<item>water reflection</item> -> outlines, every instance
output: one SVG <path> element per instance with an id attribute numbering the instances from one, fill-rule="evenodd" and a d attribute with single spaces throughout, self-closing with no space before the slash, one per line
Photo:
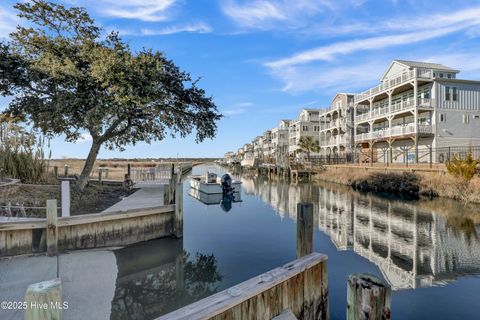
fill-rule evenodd
<path id="1" fill-rule="evenodd" d="M 217 292 L 218 288 L 218 283 L 222 280 L 222 276 L 217 269 L 217 262 L 215 256 L 198 253 L 193 256 L 183 250 L 183 239 L 161 239 L 124 248 L 114 251 L 116 259 L 118 271 L 114 296 L 112 303 L 110 319 L 120 320 L 127 319 L 152 319 Z"/>
<path id="2" fill-rule="evenodd" d="M 444 200 L 436 202 L 426 201 L 406 202 L 381 198 L 370 195 L 364 195 L 333 185 L 316 186 L 312 184 L 292 185 L 277 181 L 267 181 L 259 177 L 242 177 L 242 183 L 246 194 L 254 194 L 270 205 L 282 218 L 288 217 L 296 221 L 296 204 L 304 200 L 314 203 L 314 222 L 316 227 L 328 235 L 338 250 L 352 250 L 378 266 L 386 280 L 395 290 L 441 285 L 453 280 L 462 275 L 480 273 L 480 242 L 478 236 L 480 228 L 463 210 L 458 210 L 458 203 L 453 211 L 448 211 Z"/>

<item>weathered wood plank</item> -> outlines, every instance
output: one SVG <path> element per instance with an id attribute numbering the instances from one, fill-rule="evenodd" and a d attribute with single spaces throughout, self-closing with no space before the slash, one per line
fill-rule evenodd
<path id="1" fill-rule="evenodd" d="M 353 274 L 349 276 L 347 284 L 347 320 L 387 320 L 391 318 L 391 288 L 376 277 L 370 274 Z"/>
<path id="2" fill-rule="evenodd" d="M 215 318 L 224 314 L 234 307 L 241 305 L 242 317 L 246 314 L 254 316 L 246 319 L 264 319 L 267 314 L 270 318 L 277 315 L 286 308 L 291 308 L 296 315 L 303 314 L 304 282 L 303 272 L 319 264 L 326 264 L 327 256 L 317 253 L 312 253 L 283 266 L 239 284 L 227 290 L 223 291 L 187 306 L 171 313 L 158 318 L 158 320 L 173 320 L 218 319 L 222 318 Z M 271 296 L 267 291 L 274 289 L 275 293 Z M 268 304 L 273 301 L 273 307 Z M 264 316 L 259 318 L 259 314 Z"/>
<path id="3" fill-rule="evenodd" d="M 61 288 L 61 281 L 58 277 L 57 279 L 42 282 L 30 285 L 27 289 L 25 299 L 26 306 L 24 320 L 61 320 L 62 297 Z"/>

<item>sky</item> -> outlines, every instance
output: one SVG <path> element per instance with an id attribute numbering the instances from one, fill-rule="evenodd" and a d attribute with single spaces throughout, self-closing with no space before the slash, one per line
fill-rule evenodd
<path id="1" fill-rule="evenodd" d="M 437 62 L 461 70 L 460 78 L 480 80 L 480 1 L 408 0 L 249 0 L 63 0 L 64 5 L 85 7 L 98 24 L 107 32 L 117 30 L 133 49 L 149 48 L 162 51 L 181 68 L 200 78 L 200 85 L 212 97 L 224 117 L 218 124 L 218 131 L 215 139 L 196 144 L 193 136 L 182 139 L 168 139 L 147 145 L 143 143 L 127 147 L 124 152 L 101 150 L 100 158 L 183 157 L 221 157 L 226 151 L 235 150 L 265 131 L 278 125 L 279 120 L 296 118 L 301 108 L 327 108 L 336 92 L 361 92 L 377 84 L 381 75 L 393 59 Z M 89 137 L 86 133 L 83 140 L 74 144 L 65 142 L 62 136 L 52 140 L 53 158 L 71 157 L 85 158 L 91 145 Z M 20 21 L 12 7 L 15 1 L 1 0 L 0 5 L 0 38 L 8 41 L 8 35 Z M 8 104 L 8 98 L 0 98 L 0 110 Z"/>

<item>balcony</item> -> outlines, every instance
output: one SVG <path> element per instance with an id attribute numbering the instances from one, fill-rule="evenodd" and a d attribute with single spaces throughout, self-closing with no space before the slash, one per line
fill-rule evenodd
<path id="1" fill-rule="evenodd" d="M 417 133 L 414 123 L 403 126 L 395 126 L 391 128 L 387 128 L 367 133 L 363 133 L 355 135 L 355 141 L 357 142 L 371 140 L 379 140 L 390 137 L 407 136 Z M 433 126 L 426 124 L 418 124 L 418 134 L 433 134 Z"/>
<path id="2" fill-rule="evenodd" d="M 391 110 L 387 107 L 373 109 L 371 112 L 367 112 L 356 116 L 355 118 L 355 122 L 364 122 L 371 119 L 381 117 L 386 115 L 395 113 L 410 109 L 415 107 L 414 103 L 414 99 L 408 99 L 404 101 L 399 101 L 391 104 Z M 423 108 L 428 108 L 432 107 L 432 100 L 425 98 L 419 98 L 417 102 L 417 106 Z"/>
<path id="3" fill-rule="evenodd" d="M 325 139 L 323 139 L 320 141 L 320 145 L 321 147 L 334 146 L 344 145 L 345 146 L 350 145 L 350 140 L 349 138 L 345 136 L 336 135 Z"/>
<path id="4" fill-rule="evenodd" d="M 359 94 L 355 95 L 355 100 L 356 102 L 367 99 L 373 96 L 383 92 L 391 88 L 398 86 L 416 78 L 417 79 L 429 80 L 433 79 L 433 74 L 432 70 L 420 69 L 415 69 L 410 71 L 404 72 L 393 78 L 377 86 L 370 89 Z"/>

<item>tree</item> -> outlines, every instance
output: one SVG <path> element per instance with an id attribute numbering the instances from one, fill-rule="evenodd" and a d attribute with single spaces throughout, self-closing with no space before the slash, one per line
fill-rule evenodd
<path id="1" fill-rule="evenodd" d="M 205 91 L 197 86 L 199 80 L 193 80 L 187 72 L 182 71 L 160 52 L 146 49 L 134 53 L 115 31 L 102 37 L 102 31 L 84 9 L 75 7 L 69 8 L 44 0 L 34 0 L 25 3 L 21 2 L 14 6 L 20 11 L 19 16 L 29 21 L 29 27 L 18 26 L 15 32 L 10 35 L 11 41 L 0 44 L 0 92 L 4 95 L 15 95 L 5 113 L 12 116 L 21 117 L 49 136 L 64 134 L 69 142 L 77 142 L 85 131 L 92 136 L 92 145 L 77 184 L 80 191 L 84 188 L 101 147 L 123 150 L 126 145 L 134 145 L 140 141 L 150 142 L 164 139 L 167 135 L 184 137 L 194 131 L 197 143 L 216 135 L 216 123 L 222 117 L 211 97 L 207 97 Z"/>
<path id="2" fill-rule="evenodd" d="M 310 136 L 304 136 L 300 138 L 299 143 L 299 152 L 305 152 L 307 156 L 307 160 L 310 161 L 310 154 L 313 152 L 319 152 L 320 148 L 319 143 L 319 141 Z"/>

